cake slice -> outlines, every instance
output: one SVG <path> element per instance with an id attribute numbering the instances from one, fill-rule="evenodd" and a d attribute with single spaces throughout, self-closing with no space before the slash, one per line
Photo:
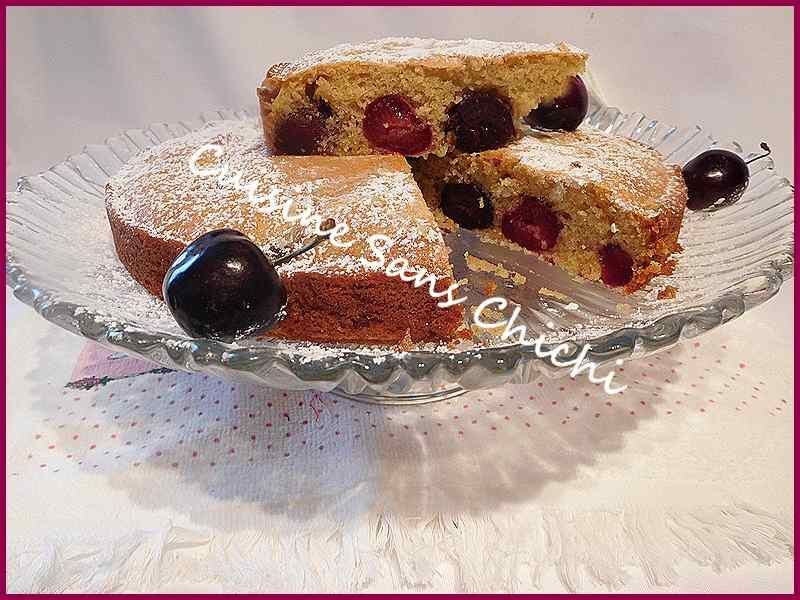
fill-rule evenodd
<path id="1" fill-rule="evenodd" d="M 414 170 L 427 201 L 441 215 L 445 227 L 459 226 L 484 232 L 483 238 L 491 241 L 517 244 L 572 273 L 631 293 L 643 287 L 655 276 L 671 273 L 675 263 L 671 255 L 679 250 L 678 236 L 688 195 L 679 167 L 667 164 L 658 152 L 638 142 L 586 128 L 573 132 L 531 132 L 504 148 L 443 158 L 432 157 L 414 161 Z"/>
<path id="2" fill-rule="evenodd" d="M 387 38 L 354 45 L 347 44 L 308 54 L 293 62 L 272 65 L 257 91 L 265 139 L 276 154 L 309 154 L 352 155 L 397 153 L 409 156 L 445 155 L 453 149 L 471 152 L 501 147 L 519 135 L 519 121 L 541 102 L 558 97 L 566 88 L 571 77 L 583 71 L 587 56 L 583 51 L 562 43 L 545 45 L 477 40 L 442 40 L 411 38 Z"/>
<path id="3" fill-rule="evenodd" d="M 401 156 L 321 157 L 272 156 L 264 144 L 256 122 L 221 122 L 157 146 L 132 159 L 107 183 L 106 206 L 118 256 L 131 275 L 153 294 L 160 297 L 163 278 L 172 261 L 189 242 L 212 230 L 228 227 L 243 232 L 273 259 L 299 248 L 310 237 L 314 222 L 289 221 L 281 212 L 267 209 L 291 202 L 288 217 L 306 212 L 322 220 L 333 218 L 340 229 L 345 223 L 349 230 L 338 235 L 340 242 L 353 242 L 347 249 L 327 242 L 277 268 L 289 293 L 286 316 L 269 335 L 292 339 L 329 342 L 396 343 L 409 337 L 415 341 L 449 340 L 463 323 L 461 305 L 439 308 L 427 285 L 416 286 L 384 271 L 391 260 L 404 258 L 411 267 L 437 277 L 435 290 L 446 290 L 454 278 L 440 230 L 414 181 L 408 164 Z M 246 192 L 249 181 L 256 183 L 255 194 Z M 372 240 L 375 235 L 385 236 L 374 246 Z"/>

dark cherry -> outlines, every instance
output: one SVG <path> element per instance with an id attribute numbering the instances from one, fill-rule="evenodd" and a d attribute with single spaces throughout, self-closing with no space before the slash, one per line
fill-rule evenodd
<path id="1" fill-rule="evenodd" d="M 322 115 L 316 109 L 305 108 L 284 118 L 276 127 L 275 138 L 275 144 L 279 153 L 289 155 L 307 155 L 320 153 L 321 145 L 327 134 L 327 128 Z"/>
<path id="2" fill-rule="evenodd" d="M 417 116 L 416 110 L 408 99 L 399 95 L 386 95 L 373 100 L 366 108 L 362 126 L 365 137 L 375 148 L 389 152 L 395 152 L 408 156 L 416 155 L 424 152 L 431 146 L 433 134 L 431 126 Z"/>
<path id="3" fill-rule="evenodd" d="M 505 213 L 502 220 L 501 229 L 504 236 L 529 250 L 537 252 L 550 251 L 555 247 L 561 230 L 563 226 L 555 212 L 540 198 L 532 197 L 527 197 L 515 208 Z"/>
<path id="4" fill-rule="evenodd" d="M 623 286 L 629 283 L 633 276 L 633 261 L 630 255 L 622 248 L 616 244 L 607 244 L 601 248 L 599 252 L 601 267 L 601 279 L 606 285 L 614 287 Z"/>
<path id="5" fill-rule="evenodd" d="M 540 103 L 538 107 L 531 111 L 525 120 L 530 126 L 538 129 L 574 131 L 583 121 L 588 111 L 589 99 L 587 88 L 579 76 L 573 76 L 570 81 L 564 95 L 549 101 Z"/>
<path id="6" fill-rule="evenodd" d="M 443 213 L 461 226 L 468 229 L 483 229 L 492 225 L 494 212 L 491 198 L 480 188 L 474 185 L 463 183 L 448 183 L 443 186 L 441 193 L 441 208 Z"/>
<path id="7" fill-rule="evenodd" d="M 687 207 L 692 210 L 701 210 L 716 204 L 729 204 L 735 202 L 741 197 L 749 182 L 749 163 L 768 156 L 771 152 L 766 142 L 761 144 L 766 153 L 746 161 L 736 154 L 730 151 L 722 149 L 714 149 L 708 150 L 691 159 L 682 169 L 683 177 L 687 187 L 688 195 Z"/>
<path id="8" fill-rule="evenodd" d="M 205 234 L 188 245 L 172 264 L 164 278 L 163 287 L 164 299 L 179 325 L 191 336 L 229 341 L 266 330 L 275 323 L 287 301 L 287 292 L 273 265 L 255 244 L 240 232 L 230 229 L 220 229 Z"/>
<path id="9" fill-rule="evenodd" d="M 456 147 L 460 150 L 466 152 L 475 152 L 502 147 L 514 137 L 515 131 L 511 106 L 508 100 L 493 91 L 485 90 L 481 91 L 469 90 L 464 93 L 463 98 L 448 111 L 448 120 L 446 128 L 454 134 Z"/>

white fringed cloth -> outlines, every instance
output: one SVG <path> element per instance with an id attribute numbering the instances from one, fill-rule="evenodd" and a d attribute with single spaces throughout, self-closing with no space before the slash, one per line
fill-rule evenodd
<path id="1" fill-rule="evenodd" d="M 170 371 L 87 345 L 70 380 L 55 386 L 34 378 L 28 394 L 7 399 L 15 406 L 9 419 L 7 586 L 13 592 L 143 592 L 147 591 L 302 592 L 400 591 L 501 592 L 650 589 L 664 592 L 681 586 L 689 570 L 709 579 L 755 563 L 786 569 L 793 557 L 792 355 L 770 350 L 770 331 L 748 316 L 712 334 L 650 358 L 627 363 L 617 379 L 631 386 L 623 395 L 609 397 L 583 378 L 554 380 L 473 393 L 446 402 L 409 408 L 362 405 L 315 392 L 285 392 Z"/>

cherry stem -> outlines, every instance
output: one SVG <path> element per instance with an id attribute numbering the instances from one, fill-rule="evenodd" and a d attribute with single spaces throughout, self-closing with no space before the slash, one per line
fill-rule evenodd
<path id="1" fill-rule="evenodd" d="M 273 261 L 273 266 L 276 267 L 289 261 L 304 253 L 309 251 L 328 239 L 335 225 L 335 221 L 329 218 L 323 222 L 320 226 L 325 232 L 316 236 L 308 243 L 296 250 Z"/>
<path id="2" fill-rule="evenodd" d="M 749 164 L 755 161 L 759 160 L 768 156 L 771 154 L 771 150 L 766 142 L 761 142 L 760 146 L 765 152 L 765 153 L 750 159 L 745 162 L 745 164 Z"/>

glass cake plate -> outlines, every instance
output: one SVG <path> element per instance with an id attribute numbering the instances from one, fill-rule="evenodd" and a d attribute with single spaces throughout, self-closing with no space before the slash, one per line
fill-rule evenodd
<path id="1" fill-rule="evenodd" d="M 574 278 L 523 251 L 484 244 L 468 231 L 446 236 L 458 278 L 468 279 L 459 290 L 468 296 L 467 313 L 484 299 L 490 282 L 498 287 L 490 296 L 504 296 L 512 304 L 503 313 L 507 319 L 515 303 L 523 307 L 517 324 L 525 324 L 530 339 L 542 334 L 547 343 L 537 348 L 483 335 L 458 347 L 426 345 L 411 349 L 296 343 L 274 340 L 245 340 L 233 345 L 204 339 L 190 339 L 178 328 L 165 306 L 132 280 L 115 255 L 104 207 L 104 186 L 109 176 L 138 151 L 201 127 L 216 119 L 257 119 L 251 110 L 208 113 L 193 121 L 156 124 L 145 130 L 131 130 L 93 146 L 40 174 L 20 179 L 16 192 L 7 195 L 7 282 L 16 296 L 53 323 L 116 350 L 146 358 L 163 366 L 254 382 L 285 389 L 319 389 L 366 401 L 389 403 L 413 403 L 453 397 L 466 390 L 528 382 L 540 376 L 568 375 L 570 368 L 558 366 L 540 352 L 561 343 L 568 344 L 559 356 L 563 364 L 589 344 L 587 359 L 612 369 L 618 360 L 645 356 L 713 329 L 772 297 L 793 273 L 793 185 L 774 173 L 771 158 L 752 163 L 750 185 L 739 202 L 701 212 L 687 212 L 680 239 L 684 249 L 673 275 L 655 279 L 647 290 L 626 297 L 602 286 Z M 586 121 L 591 127 L 627 136 L 656 148 L 674 163 L 681 164 L 702 151 L 719 144 L 699 126 L 679 127 L 666 126 L 639 113 L 628 114 L 594 102 Z M 466 267 L 465 252 L 516 273 L 474 271 Z M 655 296 L 668 285 L 679 289 L 676 298 L 659 300 Z M 747 158 L 757 155 L 733 143 L 723 146 Z"/>

